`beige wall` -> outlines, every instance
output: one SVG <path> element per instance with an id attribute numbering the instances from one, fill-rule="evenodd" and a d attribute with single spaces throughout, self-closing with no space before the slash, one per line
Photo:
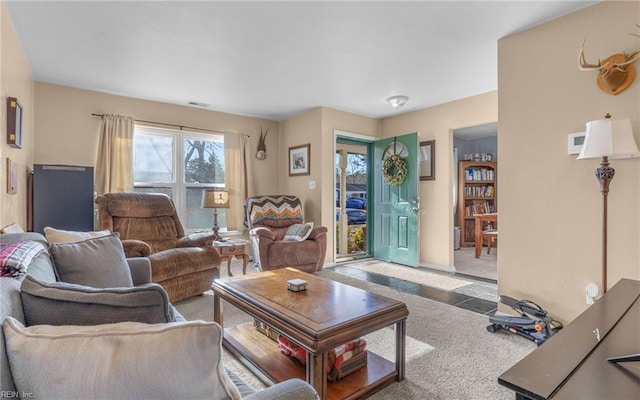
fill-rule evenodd
<path id="1" fill-rule="evenodd" d="M 96 156 L 100 118 L 91 115 L 109 113 L 128 115 L 140 120 L 155 121 L 228 132 L 244 133 L 250 135 L 250 144 L 252 155 L 256 150 L 261 126 L 265 129 L 270 128 L 266 139 L 267 157 L 264 161 L 251 158 L 251 166 L 255 180 L 256 193 L 271 192 L 278 184 L 278 169 L 279 149 L 278 142 L 279 122 L 230 114 L 190 107 L 142 100 L 62 86 L 36 82 L 35 87 L 37 113 L 35 119 L 35 140 L 34 163 L 94 166 Z"/>
<path id="2" fill-rule="evenodd" d="M 312 221 L 317 224 L 328 227 L 326 263 L 334 262 L 335 250 L 335 220 L 334 181 L 335 167 L 334 163 L 335 147 L 335 137 L 334 132 L 337 130 L 375 138 L 379 131 L 379 120 L 333 109 L 324 107 L 317 107 L 290 118 L 281 123 L 281 131 L 280 152 L 282 156 L 280 164 L 280 193 L 295 194 L 301 198 L 306 221 Z M 311 147 L 311 162 L 310 175 L 289 177 L 288 154 L 288 148 L 308 143 Z M 315 190 L 309 187 L 309 182 L 315 182 Z"/>
<path id="3" fill-rule="evenodd" d="M 0 140 L 0 227 L 16 222 L 26 230 L 27 173 L 33 159 L 34 138 L 33 134 L 34 102 L 34 92 L 31 72 L 23 52 L 19 45 L 11 22 L 3 2 L 0 2 L 0 50 L 0 91 L 1 97 L 0 102 L 1 116 L 0 120 L 2 136 Z M 23 107 L 22 149 L 8 147 L 6 139 L 6 111 L 7 97 L 16 97 Z M 7 157 L 16 163 L 18 170 L 18 188 L 16 194 L 7 194 L 6 187 L 7 166 L 6 161 Z"/>
<path id="4" fill-rule="evenodd" d="M 585 309 L 585 286 L 590 282 L 600 283 L 601 265 L 601 228 L 602 198 L 594 172 L 600 162 L 594 160 L 576 161 L 576 156 L 567 155 L 567 134 L 585 130 L 585 122 L 602 118 L 606 112 L 616 118 L 631 118 L 636 140 L 640 144 L 640 79 L 618 97 L 605 94 L 596 85 L 596 72 L 580 72 L 577 67 L 577 55 L 582 40 L 587 37 L 586 54 L 590 63 L 621 51 L 630 52 L 640 47 L 640 40 L 629 35 L 640 20 L 640 2 L 604 2 L 559 19 L 503 39 L 499 41 L 499 120 L 498 139 L 499 169 L 500 249 L 498 257 L 499 293 L 538 301 L 563 321 L 570 321 Z M 640 206 L 640 160 L 612 160 L 616 172 L 609 196 L 609 287 L 622 277 L 640 279 Z"/>
<path id="5" fill-rule="evenodd" d="M 436 155 L 435 181 L 420 181 L 419 186 L 421 212 L 420 217 L 420 250 L 419 259 L 421 265 L 447 269 L 453 269 L 453 228 L 454 224 L 453 193 L 453 130 L 496 121 L 498 116 L 497 91 L 487 93 L 400 115 L 382 120 L 381 127 L 383 137 L 389 137 L 418 131 L 420 141 L 435 140 Z M 499 182 L 498 191 L 502 190 Z"/>
<path id="6" fill-rule="evenodd" d="M 436 140 L 436 181 L 420 181 L 420 194 L 423 211 L 420 218 L 421 232 L 419 261 L 422 265 L 449 268 L 453 268 L 453 218 L 452 193 L 453 177 L 450 171 L 453 167 L 452 150 L 453 143 L 452 130 L 465 127 L 497 121 L 497 92 L 492 92 L 381 120 L 323 107 L 315 108 L 282 122 L 280 151 L 283 156 L 280 168 L 282 178 L 280 188 L 282 193 L 297 193 L 303 200 L 306 219 L 330 227 L 328 231 L 327 262 L 332 262 L 336 253 L 334 235 L 335 230 L 334 173 L 335 131 L 347 132 L 374 139 L 420 131 L 420 140 Z M 288 177 L 288 147 L 311 142 L 311 176 Z M 316 189 L 309 189 L 309 181 L 316 181 Z"/>
<path id="7" fill-rule="evenodd" d="M 287 119 L 281 123 L 279 172 L 280 178 L 279 190 L 272 190 L 265 194 L 293 194 L 300 197 L 303 207 L 305 221 L 312 221 L 318 225 L 321 218 L 321 211 L 320 194 L 322 189 L 321 180 L 322 163 L 321 140 L 321 116 L 322 110 L 319 106 Z M 309 175 L 289 176 L 289 148 L 306 144 L 310 144 L 310 152 Z M 315 182 L 315 189 L 310 188 L 309 182 Z"/>

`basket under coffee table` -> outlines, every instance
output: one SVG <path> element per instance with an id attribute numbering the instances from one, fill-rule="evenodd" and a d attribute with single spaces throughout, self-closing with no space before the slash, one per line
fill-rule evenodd
<path id="1" fill-rule="evenodd" d="M 293 340 L 307 351 L 306 367 L 281 353 L 276 344 L 269 338 L 256 330 L 251 322 L 224 329 L 223 345 L 266 383 L 276 383 L 295 377 L 305 380 L 315 387 L 321 399 L 351 399 L 367 397 L 395 381 L 403 381 L 405 373 L 405 327 L 408 311 L 404 303 L 357 288 L 290 268 L 286 268 L 242 276 L 215 280 L 212 287 L 214 294 L 214 320 L 223 326 L 222 299 Z M 391 325 L 395 326 L 395 363 L 367 350 L 367 366 L 335 382 L 327 382 L 327 352 L 335 347 Z M 287 291 L 286 281 L 297 278 L 308 281 L 307 290 L 300 292 Z"/>

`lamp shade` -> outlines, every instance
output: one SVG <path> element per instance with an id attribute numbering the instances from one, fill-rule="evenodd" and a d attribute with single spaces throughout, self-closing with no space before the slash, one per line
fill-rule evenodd
<path id="1" fill-rule="evenodd" d="M 584 143 L 580 153 L 577 159 L 589 159 L 607 157 L 611 159 L 627 158 L 640 156 L 640 152 L 634 139 L 630 119 L 615 120 L 608 118 L 587 122 L 586 127 L 586 133 Z"/>
<path id="2" fill-rule="evenodd" d="M 211 190 L 204 190 L 202 198 L 202 208 L 229 208 L 229 198 L 227 190 L 221 189 L 215 189 Z"/>

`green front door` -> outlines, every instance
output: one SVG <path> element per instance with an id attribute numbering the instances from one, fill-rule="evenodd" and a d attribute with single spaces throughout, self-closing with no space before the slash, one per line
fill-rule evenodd
<path id="1" fill-rule="evenodd" d="M 375 142 L 373 146 L 373 198 L 371 204 L 373 208 L 373 239 L 372 254 L 374 258 L 414 267 L 418 264 L 419 225 L 418 216 L 419 205 L 418 188 L 418 133 L 413 133 L 392 138 L 383 139 Z M 408 172 L 406 180 L 400 185 L 389 185 L 384 181 L 382 171 L 383 159 L 393 153 L 400 154 L 408 166 Z"/>

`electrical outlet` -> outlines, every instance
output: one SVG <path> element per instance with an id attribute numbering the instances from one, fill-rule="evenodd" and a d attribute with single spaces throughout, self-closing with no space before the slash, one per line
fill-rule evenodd
<path id="1" fill-rule="evenodd" d="M 599 290 L 598 286 L 594 283 L 589 283 L 586 287 L 586 305 L 590 305 L 594 304 L 594 299 L 597 295 L 598 297 Z"/>

